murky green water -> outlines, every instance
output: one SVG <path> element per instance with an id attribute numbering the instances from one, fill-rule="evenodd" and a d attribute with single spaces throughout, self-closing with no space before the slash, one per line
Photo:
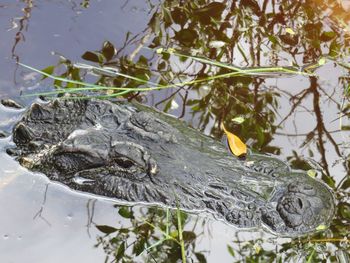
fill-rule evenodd
<path id="1" fill-rule="evenodd" d="M 321 233 L 299 239 L 278 238 L 262 230 L 252 231 L 239 230 L 207 215 L 184 215 L 185 244 L 188 262 L 304 262 L 349 262 L 350 190 L 349 163 L 349 41 L 350 37 L 349 6 L 347 1 L 257 1 L 251 0 L 214 2 L 210 1 L 97 1 L 48 1 L 21 0 L 0 2 L 0 98 L 12 98 L 25 106 L 36 100 L 38 96 L 24 97 L 20 95 L 54 90 L 54 84 L 65 88 L 66 83 L 54 82 L 15 64 L 19 62 L 41 69 L 54 65 L 56 75 L 108 85 L 136 88 L 151 86 L 119 76 L 101 76 L 77 67 L 75 63 L 114 67 L 122 73 L 162 85 L 196 80 L 196 83 L 145 93 L 127 93 L 124 98 L 137 100 L 176 116 L 207 134 L 221 139 L 221 122 L 257 151 L 279 155 L 296 169 L 317 169 L 317 177 L 335 190 L 338 208 L 331 228 Z M 72 191 L 66 187 L 51 182 L 43 175 L 30 173 L 5 153 L 5 149 L 11 144 L 11 136 L 0 139 L 0 262 L 113 262 L 120 259 L 126 262 L 174 262 L 181 259 L 180 247 L 175 241 L 167 241 L 153 248 L 152 253 L 139 253 L 163 237 L 161 230 L 166 226 L 166 209 L 143 206 L 124 207 L 122 203 Z M 270 74 L 263 76 L 234 76 L 205 81 L 197 81 L 230 72 L 227 68 L 217 67 L 171 54 L 157 54 L 156 48 L 174 48 L 182 54 L 195 55 L 243 67 L 294 66 L 300 70 L 311 69 L 316 77 L 281 74 Z M 21 110 L 6 109 L 0 105 L 0 130 L 10 135 L 12 126 L 21 115 Z M 243 124 L 237 124 L 231 120 L 239 116 L 244 118 Z M 170 222 L 172 232 L 176 229 L 176 219 Z"/>

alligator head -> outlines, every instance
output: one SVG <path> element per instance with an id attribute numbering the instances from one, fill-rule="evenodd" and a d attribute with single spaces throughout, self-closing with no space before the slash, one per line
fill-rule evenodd
<path id="1" fill-rule="evenodd" d="M 46 104 L 33 104 L 13 129 L 13 139 L 17 147 L 10 151 L 25 166 L 31 170 L 43 172 L 51 179 L 63 183 L 74 189 L 133 202 L 159 203 L 174 207 L 178 205 L 185 210 L 206 210 L 238 227 L 247 228 L 255 228 L 263 226 L 280 235 L 296 236 L 316 231 L 322 225 L 327 226 L 331 220 L 334 212 L 334 200 L 331 191 L 322 183 L 302 173 L 292 172 L 288 165 L 275 157 L 253 154 L 244 162 L 230 155 L 221 143 L 187 126 L 182 122 L 146 107 L 92 100 L 56 100 Z"/>

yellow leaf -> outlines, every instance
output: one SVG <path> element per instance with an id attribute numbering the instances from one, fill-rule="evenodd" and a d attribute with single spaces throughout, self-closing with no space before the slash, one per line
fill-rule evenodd
<path id="1" fill-rule="evenodd" d="M 247 152 L 247 148 L 245 144 L 240 140 L 240 138 L 226 130 L 226 129 L 222 123 L 222 128 L 226 135 L 229 148 L 232 154 L 238 157 L 246 154 Z"/>

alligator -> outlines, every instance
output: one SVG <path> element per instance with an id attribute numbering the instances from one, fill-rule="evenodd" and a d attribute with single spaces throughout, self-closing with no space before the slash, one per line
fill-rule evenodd
<path id="1" fill-rule="evenodd" d="M 208 211 L 215 217 L 239 228 L 250 229 L 262 228 L 277 235 L 294 237 L 316 232 L 328 226 L 334 214 L 335 204 L 333 193 L 323 182 L 309 176 L 306 172 L 293 170 L 283 161 L 273 156 L 254 153 L 250 153 L 243 159 L 231 155 L 223 143 L 188 126 L 185 122 L 146 106 L 124 102 L 116 102 L 94 99 L 87 100 L 75 98 L 69 98 L 31 104 L 13 129 L 14 146 L 6 151 L 15 157 L 21 165 L 31 170 L 43 173 L 52 180 L 59 182 L 75 190 L 135 203 L 146 203 L 182 209 L 186 211 Z"/>

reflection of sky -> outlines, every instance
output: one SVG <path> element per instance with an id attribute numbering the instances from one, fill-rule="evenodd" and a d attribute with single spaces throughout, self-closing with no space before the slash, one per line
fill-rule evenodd
<path id="1" fill-rule="evenodd" d="M 313 110 L 313 95 L 309 94 L 302 103 L 284 124 L 277 132 L 289 134 L 291 136 L 276 135 L 272 144 L 281 147 L 283 157 L 292 156 L 292 151 L 297 151 L 303 157 L 312 159 L 316 161 L 320 160 L 319 152 L 314 143 L 301 147 L 305 140 L 305 135 L 314 130 L 317 124 L 316 120 L 316 116 Z M 320 91 L 320 99 L 319 104 L 322 114 L 324 126 L 329 132 L 336 131 L 340 129 L 338 117 L 339 117 L 339 110 L 338 106 L 334 101 L 340 103 L 343 98 L 343 87 L 339 86 L 338 79 L 342 74 L 341 70 L 335 70 L 332 62 L 317 70 L 319 77 L 318 83 L 321 89 L 327 93 L 329 98 Z M 308 78 L 298 77 L 282 79 L 270 81 L 280 90 L 290 92 L 293 96 L 308 88 L 310 84 Z M 340 158 L 337 154 L 333 146 L 323 133 L 323 139 L 325 143 L 326 157 L 328 162 L 331 175 L 339 182 L 345 175 L 344 167 L 340 163 L 336 163 Z M 279 114 L 282 118 L 288 114 L 291 109 L 290 96 L 283 95 L 279 100 L 280 105 Z M 348 132 L 333 132 L 331 135 L 340 146 L 348 141 L 349 137 Z M 313 150 L 314 156 L 310 156 L 309 150 Z M 304 134 L 304 136 L 293 136 L 293 134 Z M 347 122 L 346 118 L 343 118 L 343 122 Z"/>

